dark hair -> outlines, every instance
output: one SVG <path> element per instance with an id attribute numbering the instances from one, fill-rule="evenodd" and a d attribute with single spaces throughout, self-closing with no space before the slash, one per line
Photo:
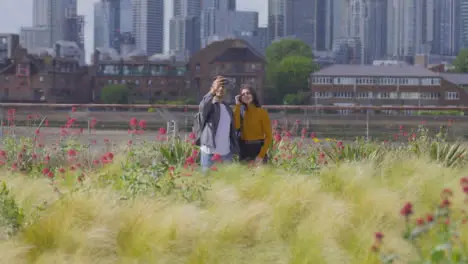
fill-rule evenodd
<path id="1" fill-rule="evenodd" d="M 251 86 L 247 84 L 243 84 L 241 87 L 240 91 L 244 90 L 248 90 L 252 96 L 252 102 L 255 106 L 259 108 L 262 107 L 260 103 L 256 92 Z"/>

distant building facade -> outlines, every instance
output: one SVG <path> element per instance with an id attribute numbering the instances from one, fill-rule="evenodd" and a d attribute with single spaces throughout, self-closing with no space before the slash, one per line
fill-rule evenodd
<path id="1" fill-rule="evenodd" d="M 314 104 L 321 105 L 337 105 L 341 104 L 385 106 L 460 106 L 468 104 L 468 95 L 464 90 L 438 74 L 419 66 L 414 66 L 403 64 L 385 65 L 381 66 L 367 65 L 334 65 L 311 74 L 310 79 L 310 87 L 312 94 L 312 100 Z"/>
<path id="2" fill-rule="evenodd" d="M 115 84 L 119 84 L 127 86 L 130 90 L 130 101 L 136 103 L 153 103 L 166 100 L 173 100 L 183 97 L 187 92 L 189 88 L 189 83 L 187 79 L 187 67 L 185 62 L 176 61 L 174 57 L 166 55 L 154 55 L 149 57 L 144 55 L 130 53 L 126 56 L 121 57 L 116 54 L 109 54 L 104 51 L 97 51 L 94 55 L 93 73 L 94 73 L 92 102 L 101 102 L 100 96 L 102 88 L 108 85 Z"/>

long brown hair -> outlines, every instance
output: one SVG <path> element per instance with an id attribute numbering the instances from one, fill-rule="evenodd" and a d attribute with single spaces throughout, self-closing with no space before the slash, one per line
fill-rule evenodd
<path id="1" fill-rule="evenodd" d="M 240 91 L 242 92 L 242 90 L 248 90 L 252 96 L 252 102 L 255 106 L 259 108 L 262 107 L 259 101 L 256 91 L 248 84 L 242 84 L 241 87 Z"/>

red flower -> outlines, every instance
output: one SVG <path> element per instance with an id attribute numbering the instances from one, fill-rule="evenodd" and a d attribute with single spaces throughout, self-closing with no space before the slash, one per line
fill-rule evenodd
<path id="1" fill-rule="evenodd" d="M 145 129 L 147 127 L 147 123 L 146 120 L 140 120 L 138 125 L 140 125 L 138 126 L 142 129 Z"/>
<path id="2" fill-rule="evenodd" d="M 337 148 L 342 149 L 344 148 L 344 146 L 342 141 L 338 141 L 337 144 Z"/>
<path id="3" fill-rule="evenodd" d="M 196 134 L 193 132 L 192 131 L 189 135 L 189 139 L 191 140 L 195 140 L 196 138 Z"/>
<path id="4" fill-rule="evenodd" d="M 310 136 L 312 139 L 316 138 L 316 133 L 315 132 L 311 132 Z"/>
<path id="5" fill-rule="evenodd" d="M 48 174 L 50 171 L 50 169 L 48 168 L 43 168 L 42 173 L 44 175 Z"/>
<path id="6" fill-rule="evenodd" d="M 448 199 L 444 199 L 441 204 L 440 207 L 441 208 L 445 208 L 449 207 L 451 203 Z"/>
<path id="7" fill-rule="evenodd" d="M 187 158 L 185 162 L 186 165 L 190 165 L 189 166 L 194 164 L 195 163 L 195 159 L 191 156 Z"/>
<path id="8" fill-rule="evenodd" d="M 66 172 L 64 168 L 59 168 L 59 172 L 61 173 L 65 173 Z"/>
<path id="9" fill-rule="evenodd" d="M 464 186 L 463 188 L 463 192 L 468 195 L 468 186 Z"/>
<path id="10" fill-rule="evenodd" d="M 403 216 L 407 217 L 413 213 L 413 205 L 409 202 L 407 202 L 400 211 L 400 214 Z"/>
<path id="11" fill-rule="evenodd" d="M 282 139 L 281 134 L 278 133 L 274 135 L 274 141 L 276 142 L 280 142 Z"/>
<path id="12" fill-rule="evenodd" d="M 68 156 L 71 157 L 75 157 L 77 154 L 76 150 L 72 149 L 68 150 Z"/>
<path id="13" fill-rule="evenodd" d="M 106 152 L 106 157 L 110 159 L 111 161 L 114 157 L 114 154 L 112 152 L 108 152 L 107 154 Z"/>
<path id="14" fill-rule="evenodd" d="M 416 220 L 416 224 L 420 226 L 425 224 L 425 222 L 424 218 L 419 218 Z"/>
<path id="15" fill-rule="evenodd" d="M 384 236 L 383 233 L 380 232 L 376 232 L 375 234 L 375 238 L 377 241 L 381 241 L 382 240 Z"/>
<path id="16" fill-rule="evenodd" d="M 442 199 L 446 199 L 450 198 L 453 194 L 452 190 L 448 188 L 445 188 L 441 193 L 441 197 Z"/>
<path id="17" fill-rule="evenodd" d="M 464 177 L 460 179 L 460 185 L 464 186 L 468 185 L 468 177 Z"/>
<path id="18" fill-rule="evenodd" d="M 5 158 L 6 156 L 6 151 L 2 150 L 0 150 L 0 157 Z"/>
<path id="19" fill-rule="evenodd" d="M 71 111 L 74 112 L 78 111 L 77 110 L 76 107 L 72 107 Z"/>
<path id="20" fill-rule="evenodd" d="M 132 145 L 133 143 L 133 141 L 132 140 L 128 140 L 128 145 Z"/>
<path id="21" fill-rule="evenodd" d="M 427 223 L 428 222 L 432 222 L 434 219 L 433 215 L 430 215 L 430 214 L 426 216 Z"/>
<path id="22" fill-rule="evenodd" d="M 137 118 L 133 117 L 132 117 L 129 122 L 130 127 L 135 128 L 136 126 L 137 128 L 138 122 Z"/>
<path id="23" fill-rule="evenodd" d="M 217 154 L 214 154 L 211 159 L 212 161 L 219 162 L 222 160 L 221 155 Z"/>
<path id="24" fill-rule="evenodd" d="M 95 165 L 99 165 L 100 163 L 100 161 L 98 160 L 93 160 L 93 164 Z"/>
<path id="25" fill-rule="evenodd" d="M 159 135 L 166 135 L 167 134 L 167 130 L 166 129 L 162 127 L 162 128 L 159 129 Z"/>
<path id="26" fill-rule="evenodd" d="M 54 177 L 54 173 L 50 171 L 47 173 L 47 175 L 49 178 L 53 178 Z"/>
<path id="27" fill-rule="evenodd" d="M 49 124 L 49 120 L 47 119 L 45 119 L 44 124 L 46 126 L 50 125 Z"/>

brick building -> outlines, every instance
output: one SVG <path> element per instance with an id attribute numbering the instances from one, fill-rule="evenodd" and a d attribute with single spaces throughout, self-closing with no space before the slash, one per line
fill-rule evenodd
<path id="1" fill-rule="evenodd" d="M 37 54 L 28 54 L 27 50 L 18 45 L 12 48 L 11 57 L 0 66 L 0 97 L 2 102 L 37 102 L 60 103 L 84 103 L 89 101 L 91 93 L 91 85 L 87 67 L 83 67 L 79 65 L 79 61 L 73 59 L 60 56 L 60 45 L 58 45 L 54 51 L 49 49 Z"/>
<path id="2" fill-rule="evenodd" d="M 239 94 L 240 85 L 246 83 L 250 84 L 257 92 L 260 98 L 263 98 L 263 94 L 265 67 L 265 58 L 247 42 L 240 39 L 228 39 L 220 41 L 213 42 L 192 56 L 189 61 L 189 72 L 191 84 L 191 90 L 194 96 L 199 98 L 208 92 L 214 77 L 221 74 L 230 80 L 230 85 L 228 88 L 228 100 L 233 101 L 235 95 Z"/>
<path id="3" fill-rule="evenodd" d="M 451 79 L 443 74 L 434 72 L 420 66 L 402 65 L 387 65 L 383 66 L 363 65 L 333 65 L 310 75 L 310 87 L 312 94 L 311 99 L 313 104 L 320 105 L 362 105 L 385 106 L 459 106 L 468 105 L 468 94 L 459 84 L 453 83 L 454 78 Z"/>
<path id="4" fill-rule="evenodd" d="M 93 101 L 99 102 L 102 88 L 111 84 L 122 84 L 127 86 L 130 90 L 130 101 L 134 103 L 154 103 L 159 101 L 187 99 L 186 96 L 190 83 L 187 78 L 187 66 L 185 62 L 176 60 L 175 56 L 163 55 L 159 54 L 149 57 L 144 54 L 133 53 L 124 57 L 108 56 L 101 51 L 97 50 L 93 57 L 94 63 L 92 67 L 91 74 L 94 78 L 93 83 L 94 87 L 93 94 Z"/>

